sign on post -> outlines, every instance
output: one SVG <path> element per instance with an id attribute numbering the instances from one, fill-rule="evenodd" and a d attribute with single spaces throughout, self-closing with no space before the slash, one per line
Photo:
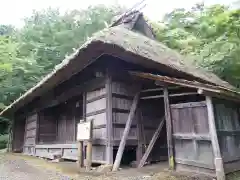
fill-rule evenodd
<path id="1" fill-rule="evenodd" d="M 91 124 L 92 124 L 90 120 L 89 122 L 84 122 L 78 123 L 77 134 L 77 140 L 79 141 L 90 140 L 91 138 L 91 127 L 92 129 Z"/>

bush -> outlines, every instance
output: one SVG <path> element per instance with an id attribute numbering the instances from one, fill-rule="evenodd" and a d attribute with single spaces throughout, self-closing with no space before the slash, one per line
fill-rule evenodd
<path id="1" fill-rule="evenodd" d="M 7 147 L 8 139 L 8 134 L 3 134 L 5 135 L 0 135 L 0 149 L 5 149 Z"/>

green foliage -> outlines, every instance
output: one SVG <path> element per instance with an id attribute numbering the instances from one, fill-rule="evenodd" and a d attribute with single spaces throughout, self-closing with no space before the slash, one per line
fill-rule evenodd
<path id="1" fill-rule="evenodd" d="M 206 7 L 202 4 L 199 4 L 188 11 L 184 9 L 178 9 L 166 15 L 162 23 L 153 23 L 154 28 L 157 33 L 158 40 L 164 43 L 171 48 L 175 49 L 184 55 L 189 56 L 200 66 L 214 72 L 227 81 L 240 88 L 240 60 L 239 56 L 240 48 L 240 10 L 231 10 L 224 6 L 216 5 L 210 7 Z"/>
<path id="2" fill-rule="evenodd" d="M 5 25 L 0 25 L 0 111 L 18 97 L 38 82 L 47 74 L 69 54 L 73 52 L 74 48 L 78 48 L 87 38 L 97 31 L 104 28 L 116 14 L 122 13 L 123 9 L 119 7 L 107 7 L 102 5 L 98 5 L 84 10 L 74 10 L 61 14 L 58 9 L 48 9 L 41 11 L 34 11 L 31 16 L 25 19 L 23 28 L 15 29 L 14 27 Z M 1 119 L 0 120 L 0 133 L 2 133 L 2 127 L 6 127 L 6 121 Z"/>
<path id="3" fill-rule="evenodd" d="M 6 134 L 4 135 L 0 135 L 0 149 L 5 149 L 7 147 L 8 139 L 8 135 Z"/>
<path id="4" fill-rule="evenodd" d="M 115 15 L 123 11 L 121 7 L 107 7 L 101 5 L 92 7 L 85 10 L 74 10 L 61 14 L 58 9 L 49 9 L 33 12 L 31 16 L 26 18 L 23 28 L 17 29 L 11 26 L 0 25 L 0 109 L 2 109 L 39 81 L 47 74 L 68 55 L 70 54 L 84 42 L 95 32 L 105 27 Z M 240 10 L 231 10 L 226 7 L 218 5 L 206 7 L 202 4 L 198 4 L 190 10 L 181 9 L 177 9 L 165 16 L 162 22 L 151 23 L 156 33 L 157 39 L 173 49 L 177 50 L 182 54 L 191 57 L 196 64 L 216 73 L 221 77 L 236 86 L 240 87 L 240 14 Z M 4 126 L 9 123 L 0 118 L 0 127 L 2 122 Z M 0 133 L 2 133 L 3 129 L 0 129 Z"/>

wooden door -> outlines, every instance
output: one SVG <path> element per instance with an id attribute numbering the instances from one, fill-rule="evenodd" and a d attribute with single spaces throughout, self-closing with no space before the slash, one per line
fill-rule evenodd
<path id="1" fill-rule="evenodd" d="M 201 167 L 207 169 L 214 169 L 214 159 L 211 141 L 209 133 L 208 117 L 206 103 L 204 102 L 192 102 L 188 103 L 184 103 L 171 105 L 171 110 L 173 129 L 173 136 L 174 144 L 175 160 L 176 164 L 179 164 L 183 166 L 190 166 L 194 168 Z"/>

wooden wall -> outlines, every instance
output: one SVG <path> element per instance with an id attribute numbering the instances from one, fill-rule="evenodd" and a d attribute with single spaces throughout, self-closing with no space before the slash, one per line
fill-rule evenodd
<path id="1" fill-rule="evenodd" d="M 81 100 L 79 103 L 79 99 L 77 96 L 75 100 L 71 102 L 67 102 L 61 105 L 58 109 L 59 112 L 61 112 L 57 117 L 57 127 L 56 142 L 54 143 L 67 143 L 65 144 L 76 142 L 76 138 L 77 124 L 79 122 L 82 115 L 82 106 L 79 104 L 83 102 Z"/>
<path id="2" fill-rule="evenodd" d="M 104 162 L 106 159 L 106 147 L 105 147 L 107 139 L 106 118 L 106 101 L 107 103 L 106 96 L 106 87 L 101 87 L 90 91 L 86 92 L 86 121 L 88 121 L 92 120 L 93 124 L 93 147 L 92 158 L 93 162 Z"/>
<path id="3" fill-rule="evenodd" d="M 14 120 L 13 127 L 13 133 L 12 148 L 13 152 L 22 152 L 23 150 L 24 141 L 25 133 L 25 119 L 23 118 L 17 118 L 17 116 Z"/>
<path id="4" fill-rule="evenodd" d="M 213 153 L 210 136 L 209 134 L 208 117 L 206 103 L 204 102 L 191 102 L 187 103 L 171 104 L 171 110 L 173 129 L 174 146 L 176 167 L 177 170 L 188 170 L 195 171 L 203 173 L 212 174 L 215 172 L 214 159 Z"/>
<path id="5" fill-rule="evenodd" d="M 47 143 L 45 144 L 53 143 L 56 139 L 56 132 L 57 134 L 56 123 L 57 125 L 56 117 L 54 117 L 54 110 L 51 108 L 47 109 L 46 109 L 38 113 L 39 114 L 38 131 L 38 135 L 37 142 L 38 144 L 42 144 Z"/>
<path id="6" fill-rule="evenodd" d="M 133 146 L 137 147 L 139 142 L 141 142 L 147 147 L 162 118 L 164 115 L 164 108 L 162 98 L 157 100 L 140 100 L 139 105 L 138 103 L 137 111 L 133 120 L 131 128 L 126 142 L 126 146 Z M 125 126 L 132 104 L 133 98 L 136 94 L 136 93 L 140 91 L 140 84 L 137 80 L 131 83 L 128 78 L 128 81 L 113 81 L 112 86 L 112 94 L 113 100 L 112 98 L 113 116 L 113 137 L 114 145 L 118 146 L 122 136 Z M 149 156 L 148 161 L 157 161 L 166 159 L 167 155 L 166 136 L 165 125 L 150 155 Z M 142 123 L 142 130 L 144 131 L 140 132 L 140 127 Z"/>
<path id="7" fill-rule="evenodd" d="M 114 144 L 118 145 L 121 139 L 130 110 L 132 103 L 133 98 L 137 91 L 139 91 L 139 86 L 135 84 L 131 84 L 117 81 L 113 81 L 112 84 L 112 95 L 113 121 L 112 119 L 113 127 L 113 138 Z M 132 126 L 129 133 L 128 139 L 126 144 L 128 145 L 132 145 L 137 144 L 137 127 L 136 129 L 137 122 L 137 118 L 136 115 L 132 123 Z"/>
<path id="8" fill-rule="evenodd" d="M 33 155 L 35 154 L 35 147 L 37 135 L 37 128 L 38 120 L 38 116 L 36 113 L 28 116 L 27 115 L 25 126 L 24 144 L 23 152 L 24 154 Z"/>
<path id="9" fill-rule="evenodd" d="M 221 100 L 216 99 L 212 102 L 214 102 L 215 112 L 216 125 L 219 142 L 221 153 L 224 163 L 224 164 L 225 173 L 234 172 L 232 171 L 240 170 L 240 149 L 239 151 L 240 143 L 240 111 L 239 107 L 240 107 L 238 103 L 230 102 L 231 101 Z"/>

